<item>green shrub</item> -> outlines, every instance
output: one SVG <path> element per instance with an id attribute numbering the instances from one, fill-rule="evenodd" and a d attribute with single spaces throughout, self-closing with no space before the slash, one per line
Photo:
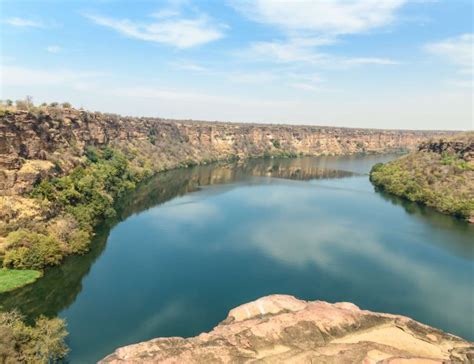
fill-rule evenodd
<path id="1" fill-rule="evenodd" d="M 70 252 L 74 254 L 83 254 L 87 252 L 89 247 L 90 238 L 91 234 L 88 232 L 84 230 L 77 230 L 73 232 L 72 232 L 68 241 L 68 245 L 70 249 Z"/>
<path id="2" fill-rule="evenodd" d="M 3 261 L 3 266 L 8 268 L 25 269 L 41 269 L 50 265 L 56 265 L 60 263 L 63 257 L 63 252 L 60 243 L 52 237 L 22 229 L 11 233 L 7 236 L 6 241 L 7 249 Z"/>
<path id="3" fill-rule="evenodd" d="M 50 363 L 57 362 L 66 356 L 68 349 L 65 343 L 65 339 L 68 334 L 64 320 L 57 318 L 50 319 L 43 316 L 38 317 L 33 326 L 29 326 L 24 323 L 24 317 L 15 311 L 10 312 L 0 312 L 0 363 Z"/>

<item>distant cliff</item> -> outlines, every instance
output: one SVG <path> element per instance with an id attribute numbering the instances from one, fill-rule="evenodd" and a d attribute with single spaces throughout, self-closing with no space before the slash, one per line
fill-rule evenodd
<path id="1" fill-rule="evenodd" d="M 188 164 L 205 163 L 218 160 L 275 155 L 279 156 L 368 153 L 380 153 L 414 149 L 420 142 L 445 133 L 430 131 L 403 131 L 304 126 L 243 124 L 170 120 L 154 118 L 138 118 L 58 108 L 39 108 L 34 111 L 3 111 L 0 117 L 0 195 L 15 195 L 30 191 L 34 183 L 45 176 L 65 174 L 81 162 L 85 149 L 89 145 L 102 146 L 107 145 L 115 147 L 129 155 L 134 155 L 139 163 L 146 164 L 154 172 Z"/>
<path id="2" fill-rule="evenodd" d="M 375 165 L 371 172 L 371 179 L 374 184 L 388 192 L 407 199 L 425 204 L 445 213 L 455 215 L 474 223 L 474 132 L 468 132 L 445 138 L 435 139 L 421 143 L 416 151 L 389 163 Z"/>

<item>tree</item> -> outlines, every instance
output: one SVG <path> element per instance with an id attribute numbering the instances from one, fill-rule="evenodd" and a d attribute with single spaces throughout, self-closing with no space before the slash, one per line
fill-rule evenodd
<path id="1" fill-rule="evenodd" d="M 72 106 L 69 102 L 65 102 L 60 105 L 64 108 L 71 108 Z"/>
<path id="2" fill-rule="evenodd" d="M 16 100 L 15 103 L 17 109 L 20 110 L 28 110 L 28 107 L 25 101 L 23 100 Z"/>
<path id="3" fill-rule="evenodd" d="M 8 106 L 12 106 L 13 105 L 13 101 L 11 99 L 7 99 L 6 101 L 6 105 Z"/>
<path id="4" fill-rule="evenodd" d="M 30 110 L 34 105 L 32 100 L 33 100 L 32 96 L 25 96 L 27 97 L 23 100 L 18 100 L 15 102 L 17 109 L 22 110 Z"/>
<path id="5" fill-rule="evenodd" d="M 25 98 L 25 102 L 28 108 L 29 109 L 33 107 L 34 105 L 33 101 L 33 97 L 29 95 L 28 94 Z"/>
<path id="6" fill-rule="evenodd" d="M 65 338 L 68 334 L 64 320 L 57 318 L 49 319 L 41 315 L 36 321 L 34 326 L 29 326 L 25 324 L 23 316 L 15 310 L 10 312 L 0 312 L 0 363 L 50 363 L 57 362 L 66 356 L 68 349 L 65 343 Z"/>

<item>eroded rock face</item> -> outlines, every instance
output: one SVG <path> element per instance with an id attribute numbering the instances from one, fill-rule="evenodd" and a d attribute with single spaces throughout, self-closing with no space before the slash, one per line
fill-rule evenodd
<path id="1" fill-rule="evenodd" d="M 470 132 L 465 132 L 467 133 L 462 133 L 450 138 L 444 139 L 436 139 L 424 142 L 419 145 L 418 151 L 423 152 L 429 152 L 441 154 L 445 153 L 450 154 L 456 154 L 467 162 L 474 162 L 474 133 Z"/>
<path id="2" fill-rule="evenodd" d="M 154 172 L 175 167 L 186 162 L 199 163 L 237 157 L 242 158 L 266 155 L 304 154 L 309 155 L 331 154 L 336 155 L 365 152 L 376 153 L 404 150 L 413 150 L 420 142 L 436 136 L 446 135 L 446 132 L 405 131 L 340 128 L 309 126 L 268 125 L 166 120 L 155 118 L 138 118 L 90 112 L 72 109 L 60 109 L 50 108 L 33 112 L 21 111 L 6 111 L 0 118 L 0 195 L 18 195 L 29 191 L 34 183 L 46 175 L 65 174 L 79 163 L 87 145 L 101 146 L 109 145 L 150 163 Z M 24 165 L 32 161 L 37 164 L 25 174 L 21 171 Z"/>
<path id="3" fill-rule="evenodd" d="M 321 301 L 304 301 L 288 295 L 271 295 L 240 306 L 230 311 L 228 317 L 210 332 L 186 339 L 178 337 L 160 338 L 120 348 L 99 363 L 241 363 L 245 362 L 288 363 L 441 363 L 447 362 L 470 363 L 474 358 L 473 343 L 417 322 L 407 317 L 373 312 L 362 310 L 353 304 L 344 302 L 332 304 Z"/>

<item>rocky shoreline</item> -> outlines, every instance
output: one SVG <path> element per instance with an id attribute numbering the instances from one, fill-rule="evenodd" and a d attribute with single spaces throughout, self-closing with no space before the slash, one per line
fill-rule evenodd
<path id="1" fill-rule="evenodd" d="M 288 295 L 270 295 L 240 306 L 230 311 L 226 319 L 219 324 L 211 331 L 192 338 L 173 337 L 156 339 L 119 348 L 112 354 L 101 360 L 100 363 L 240 363 L 248 362 L 283 363 L 422 363 L 428 364 L 452 362 L 457 363 L 471 363 L 474 359 L 474 344 L 456 336 L 446 333 L 403 316 L 380 313 L 363 310 L 351 303 L 341 302 L 333 304 L 321 301 L 304 301 Z"/>

